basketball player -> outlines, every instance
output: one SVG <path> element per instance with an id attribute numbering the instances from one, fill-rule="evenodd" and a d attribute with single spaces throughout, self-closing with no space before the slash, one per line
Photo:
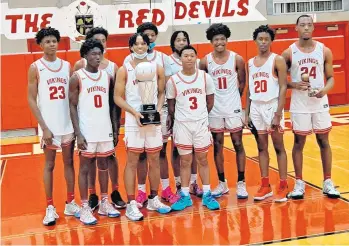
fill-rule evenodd
<path id="1" fill-rule="evenodd" d="M 224 158 L 223 154 L 224 138 L 224 131 L 230 132 L 231 139 L 236 153 L 236 160 L 238 168 L 237 191 L 237 198 L 244 199 L 248 197 L 245 180 L 245 167 L 246 157 L 242 139 L 243 122 L 242 113 L 241 98 L 245 85 L 245 63 L 242 57 L 235 52 L 227 50 L 226 46 L 231 33 L 228 27 L 222 24 L 213 24 L 206 30 L 206 36 L 213 46 L 214 51 L 204 57 L 200 62 L 200 68 L 206 71 L 210 74 L 214 81 L 216 90 L 215 95 L 215 103 L 212 110 L 209 115 L 209 123 L 214 141 L 214 157 L 219 180 L 219 185 L 213 190 L 212 195 L 215 197 L 219 197 L 224 194 L 229 192 L 228 184 L 224 172 Z"/>
<path id="2" fill-rule="evenodd" d="M 182 210 L 192 205 L 193 203 L 189 194 L 189 187 L 191 168 L 193 156 L 192 151 L 194 146 L 195 157 L 198 164 L 199 170 L 203 185 L 203 195 L 202 204 L 212 211 L 220 208 L 219 203 L 212 197 L 210 189 L 209 168 L 207 158 L 207 153 L 212 141 L 212 139 L 208 124 L 208 114 L 211 110 L 214 104 L 214 96 L 215 88 L 211 77 L 204 71 L 197 69 L 196 65 L 197 55 L 196 49 L 189 45 L 184 47 L 180 52 L 183 69 L 171 77 L 167 84 L 166 92 L 169 108 L 170 128 L 173 121 L 173 136 L 176 147 L 177 146 L 180 157 L 181 165 L 181 197 L 171 208 L 177 211 Z"/>
<path id="3" fill-rule="evenodd" d="M 69 111 L 69 98 L 68 100 L 69 80 L 71 69 L 69 63 L 57 57 L 56 53 L 60 39 L 60 34 L 58 30 L 49 27 L 41 29 L 36 35 L 36 42 L 42 49 L 44 53 L 43 57 L 31 64 L 28 73 L 28 102 L 31 110 L 39 124 L 38 129 L 41 142 L 45 157 L 44 178 L 44 184 L 47 203 L 46 214 L 43 220 L 43 224 L 47 226 L 55 225 L 56 221 L 59 217 L 54 206 L 52 193 L 53 189 L 53 172 L 55 165 L 56 150 L 62 149 L 62 153 L 64 165 L 64 171 L 67 188 L 67 198 L 64 213 L 66 215 L 74 215 L 80 210 L 79 206 L 75 203 L 74 198 L 75 173 L 73 163 L 74 144 L 75 140 L 74 133 Z"/>
<path id="4" fill-rule="evenodd" d="M 101 202 L 99 206 L 98 214 L 110 217 L 119 217 L 120 213 L 111 204 L 108 199 L 108 159 L 115 153 L 114 142 L 117 134 L 113 132 L 112 121 L 114 124 L 117 120 L 115 119 L 116 113 L 111 112 L 109 108 L 115 109 L 112 105 L 114 100 L 110 100 L 113 96 L 114 82 L 113 78 L 104 70 L 99 69 L 101 61 L 103 57 L 104 47 L 100 41 L 93 39 L 87 39 L 81 47 L 80 52 L 81 57 L 86 58 L 86 67 L 79 70 L 74 73 L 70 80 L 70 110 L 75 134 L 77 137 L 77 143 L 80 154 L 79 186 L 82 208 L 80 212 L 80 221 L 86 225 L 92 225 L 97 223 L 96 219 L 93 215 L 88 203 L 88 174 L 95 165 L 97 159 L 98 172 L 101 194 Z"/>
<path id="5" fill-rule="evenodd" d="M 303 150 L 306 140 L 306 136 L 314 132 L 320 149 L 323 168 L 324 181 L 323 184 L 323 193 L 332 198 L 339 198 L 340 194 L 336 189 L 331 179 L 332 155 L 331 148 L 329 142 L 329 133 L 332 127 L 327 94 L 334 86 L 333 69 L 332 63 L 333 59 L 331 50 L 322 43 L 312 40 L 312 34 L 314 30 L 313 20 L 311 16 L 307 15 L 302 15 L 297 19 L 296 26 L 296 30 L 299 36 L 299 40 L 294 43 L 286 50 L 282 54 L 285 59 L 290 70 L 291 80 L 287 86 L 292 89 L 290 110 L 291 114 L 291 119 L 294 135 L 294 144 L 292 152 L 292 156 L 295 170 L 296 182 L 294 189 L 289 195 L 291 198 L 300 199 L 304 197 L 305 189 L 305 183 L 302 178 L 303 156 Z"/>
<path id="6" fill-rule="evenodd" d="M 139 121 L 143 117 L 139 112 L 142 102 L 136 78 L 136 73 L 135 69 L 138 64 L 147 62 L 147 53 L 150 42 L 148 36 L 143 33 L 136 33 L 130 37 L 129 46 L 132 51 L 133 59 L 118 70 L 114 95 L 115 102 L 118 106 L 126 111 L 125 118 L 125 141 L 127 149 L 127 161 L 124 174 L 124 180 L 128 201 L 126 209 L 126 216 L 131 220 L 138 221 L 143 219 L 143 215 L 139 210 L 137 202 L 135 199 L 135 188 L 136 172 L 139 160 L 140 153 L 146 152 L 149 163 L 149 168 L 150 194 L 148 198 L 147 210 L 155 210 L 161 213 L 166 213 L 170 212 L 171 208 L 161 203 L 158 197 L 158 188 L 160 180 L 160 170 L 159 157 L 162 146 L 162 140 L 161 125 L 156 125 L 143 126 Z M 156 72 L 155 78 L 156 82 L 153 90 L 150 94 L 155 95 L 153 103 L 157 106 L 157 111 L 160 112 L 164 102 L 164 85 L 165 77 L 163 68 L 155 63 L 149 63 Z"/>
<path id="7" fill-rule="evenodd" d="M 113 155 L 108 158 L 108 168 L 110 179 L 112 184 L 112 188 L 111 199 L 116 208 L 126 208 L 126 203 L 122 199 L 120 194 L 118 190 L 118 163 L 116 157 Z M 89 189 L 89 206 L 94 210 L 98 205 L 98 197 L 96 194 L 95 184 L 96 180 L 96 166 L 94 165 L 88 175 Z M 107 30 L 101 27 L 95 27 L 90 30 L 86 35 L 86 40 L 93 38 L 100 41 L 106 52 L 107 44 L 108 34 Z M 102 59 L 100 63 L 100 69 L 104 70 L 115 80 L 116 72 L 118 68 L 116 64 L 106 58 L 103 53 Z M 117 145 L 120 126 L 121 109 L 114 104 L 110 104 L 111 108 L 111 112 L 115 112 L 118 114 L 113 118 L 117 118 L 117 122 L 113 122 L 113 127 L 117 128 L 113 132 L 117 134 L 115 146 Z M 74 71 L 78 70 L 85 67 L 87 63 L 85 57 L 77 61 L 74 67 Z M 116 107 L 116 110 L 113 108 Z"/>
<path id="8" fill-rule="evenodd" d="M 274 199 L 275 202 L 283 202 L 287 201 L 288 186 L 287 185 L 287 157 L 283 142 L 284 120 L 283 111 L 286 98 L 287 84 L 287 70 L 285 61 L 283 57 L 271 52 L 270 47 L 275 37 L 274 31 L 266 25 L 261 25 L 253 32 L 253 37 L 258 49 L 258 55 L 248 61 L 248 75 L 249 87 L 247 93 L 246 106 L 245 125 L 249 125 L 251 120 L 258 133 L 258 139 L 257 144 L 259 153 L 259 157 L 261 177 L 261 186 L 254 196 L 254 200 L 260 201 L 274 195 L 269 182 L 269 163 L 268 140 L 268 134 L 270 134 L 272 139 L 277 158 L 280 178 L 280 183 L 279 188 Z"/>
<path id="9" fill-rule="evenodd" d="M 173 75 L 182 70 L 182 62 L 179 55 L 180 52 L 185 46 L 190 45 L 190 41 L 189 36 L 187 32 L 182 30 L 174 32 L 171 37 L 170 44 L 173 54 L 169 56 L 169 66 L 171 70 L 171 74 Z M 174 145 L 172 140 L 172 164 L 177 190 L 180 190 L 181 185 L 180 176 L 180 160 L 177 148 Z M 190 189 L 189 193 L 201 197 L 202 197 L 203 192 L 198 185 L 196 181 L 197 179 L 197 164 L 194 157 L 191 167 Z M 200 59 L 197 59 L 197 68 L 199 65 Z M 167 110 L 166 114 L 161 115 L 167 117 Z M 166 146 L 162 149 L 166 151 Z"/>
<path id="10" fill-rule="evenodd" d="M 173 194 L 169 185 L 169 179 L 168 162 L 165 149 L 166 147 L 168 138 L 170 134 L 167 130 L 166 124 L 167 114 L 167 105 L 166 99 L 161 114 L 163 142 L 163 147 L 160 153 L 160 174 L 161 178 L 162 190 L 161 197 L 166 201 L 173 203 L 179 199 L 179 196 Z M 149 39 L 150 43 L 147 58 L 149 62 L 154 62 L 164 68 L 165 72 L 165 82 L 171 74 L 170 68 L 168 67 L 169 59 L 167 55 L 159 51 L 154 50 L 156 39 L 157 39 L 158 31 L 157 27 L 151 22 L 146 22 L 137 27 L 137 33 L 143 33 L 147 35 Z M 147 201 L 146 191 L 145 184 L 148 171 L 147 166 L 146 152 L 140 154 L 140 160 L 137 171 L 138 183 L 138 194 L 136 200 L 141 208 Z M 125 58 L 124 63 L 125 64 L 133 59 L 132 51 L 131 49 L 131 54 Z"/>

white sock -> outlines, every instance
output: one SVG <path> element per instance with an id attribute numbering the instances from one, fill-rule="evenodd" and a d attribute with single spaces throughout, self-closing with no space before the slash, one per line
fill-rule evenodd
<path id="1" fill-rule="evenodd" d="M 191 174 L 190 183 L 191 184 L 195 183 L 197 179 L 197 174 Z"/>
<path id="2" fill-rule="evenodd" d="M 146 191 L 145 184 L 138 184 L 138 190 L 142 191 L 142 192 L 146 193 Z"/>
<path id="3" fill-rule="evenodd" d="M 209 192 L 210 192 L 210 185 L 203 185 L 203 193 L 205 194 Z"/>
<path id="4" fill-rule="evenodd" d="M 169 188 L 169 179 L 161 179 L 162 189 L 165 190 L 168 186 Z"/>
<path id="5" fill-rule="evenodd" d="M 181 184 L 181 180 L 180 176 L 176 177 L 175 176 L 175 181 L 176 185 L 179 184 Z"/>
<path id="6" fill-rule="evenodd" d="M 181 190 L 185 196 L 189 196 L 189 187 L 181 187 Z"/>

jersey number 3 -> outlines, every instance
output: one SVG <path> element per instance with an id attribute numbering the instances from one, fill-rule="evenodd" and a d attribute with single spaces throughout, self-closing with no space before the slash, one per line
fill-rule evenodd
<path id="1" fill-rule="evenodd" d="M 53 87 L 49 87 L 50 95 L 50 100 L 63 99 L 65 99 L 66 95 L 65 97 L 65 90 L 64 86 L 57 86 L 59 87 L 51 86 Z"/>
<path id="2" fill-rule="evenodd" d="M 267 90 L 267 82 L 266 80 L 262 80 L 260 81 L 256 81 L 254 82 L 255 88 L 255 93 L 266 92 Z"/>
<path id="3" fill-rule="evenodd" d="M 198 107 L 197 102 L 197 98 L 195 97 L 190 97 L 189 100 L 192 104 L 190 105 L 190 109 L 193 110 L 197 109 Z"/>

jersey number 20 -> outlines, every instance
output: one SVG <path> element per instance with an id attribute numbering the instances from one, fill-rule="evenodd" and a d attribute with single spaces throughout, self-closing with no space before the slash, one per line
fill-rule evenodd
<path id="1" fill-rule="evenodd" d="M 255 88 L 255 93 L 266 92 L 267 90 L 267 82 L 266 80 L 262 80 L 260 81 L 256 81 L 254 82 Z"/>

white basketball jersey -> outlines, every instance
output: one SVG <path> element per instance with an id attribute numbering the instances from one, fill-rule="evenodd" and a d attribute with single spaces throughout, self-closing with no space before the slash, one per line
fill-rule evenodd
<path id="1" fill-rule="evenodd" d="M 112 141 L 113 139 L 112 127 L 110 115 L 109 98 L 109 91 L 110 77 L 106 71 L 100 70 L 96 73 L 90 73 L 83 68 L 75 72 L 77 73 L 80 81 L 80 88 L 78 106 L 79 124 L 82 135 L 84 136 L 87 142 L 93 142 Z"/>
<path id="2" fill-rule="evenodd" d="M 125 69 L 127 74 L 127 79 L 125 87 L 125 99 L 128 104 L 137 111 L 139 112 L 141 109 L 141 105 L 143 104 L 140 91 L 137 80 L 136 79 L 135 70 L 129 61 L 128 63 L 124 64 Z M 153 95 L 147 98 L 149 98 L 153 97 L 153 99 L 152 103 L 156 105 L 157 107 L 158 97 L 157 72 L 157 65 L 154 63 L 150 63 L 155 67 L 156 75 L 153 81 L 154 85 L 149 88 L 152 89 L 148 91 L 149 95 Z M 132 126 L 133 127 L 138 126 L 136 119 L 132 114 L 126 111 L 125 114 L 125 126 Z"/>
<path id="3" fill-rule="evenodd" d="M 271 100 L 279 97 L 279 86 L 278 79 L 275 75 L 275 59 L 278 54 L 271 53 L 269 57 L 265 63 L 261 66 L 254 65 L 255 57 L 250 59 L 248 63 L 249 69 L 249 81 L 250 99 L 253 101 L 258 101 L 267 102 Z"/>
<path id="4" fill-rule="evenodd" d="M 37 104 L 43 118 L 50 131 L 55 135 L 63 135 L 70 134 L 74 132 L 70 116 L 69 101 L 69 87 L 70 69 L 70 65 L 68 62 L 58 58 L 53 62 L 48 62 L 42 58 L 34 62 L 38 73 L 38 85 Z M 41 127 L 39 125 L 39 137 L 43 134 Z"/>
<path id="5" fill-rule="evenodd" d="M 116 65 L 115 63 L 109 60 L 108 59 L 108 64 L 106 68 L 102 69 L 104 70 L 113 78 L 115 77 Z M 83 66 L 85 69 L 87 62 L 88 61 L 84 58 L 82 58 Z"/>
<path id="6" fill-rule="evenodd" d="M 173 54 L 169 56 L 169 66 L 171 70 L 171 75 L 173 75 L 182 70 L 182 64 L 181 60 L 177 58 L 173 55 Z M 196 68 L 199 68 L 199 65 L 200 59 L 197 59 Z"/>
<path id="7" fill-rule="evenodd" d="M 201 70 L 197 70 L 194 80 L 190 81 L 186 81 L 181 77 L 181 73 L 177 73 L 171 77 L 168 83 L 173 83 L 173 86 L 176 92 L 175 115 L 175 119 L 179 121 L 197 121 L 208 117 L 207 105 L 206 98 L 206 72 Z"/>
<path id="8" fill-rule="evenodd" d="M 324 80 L 324 43 L 316 42 L 313 52 L 305 53 L 298 48 L 296 43 L 294 43 L 290 46 L 291 52 L 291 62 L 292 62 L 290 70 L 291 78 L 292 82 L 301 82 L 301 76 L 304 72 L 309 74 L 309 80 L 312 88 L 323 88 L 325 85 Z M 309 97 L 308 95 L 308 91 L 303 91 L 295 89 L 292 90 L 291 99 L 290 112 L 305 113 L 313 113 L 327 111 L 329 110 L 328 98 L 326 94 L 323 98 Z"/>
<path id="9" fill-rule="evenodd" d="M 242 109 L 236 70 L 236 53 L 230 51 L 230 55 L 226 63 L 220 65 L 215 62 L 211 53 L 206 56 L 207 60 L 207 69 L 209 74 L 212 78 L 214 82 L 216 91 L 215 94 L 215 100 L 213 108 L 210 113 L 209 117 L 217 117 L 222 118 L 240 116 L 242 111 Z"/>

